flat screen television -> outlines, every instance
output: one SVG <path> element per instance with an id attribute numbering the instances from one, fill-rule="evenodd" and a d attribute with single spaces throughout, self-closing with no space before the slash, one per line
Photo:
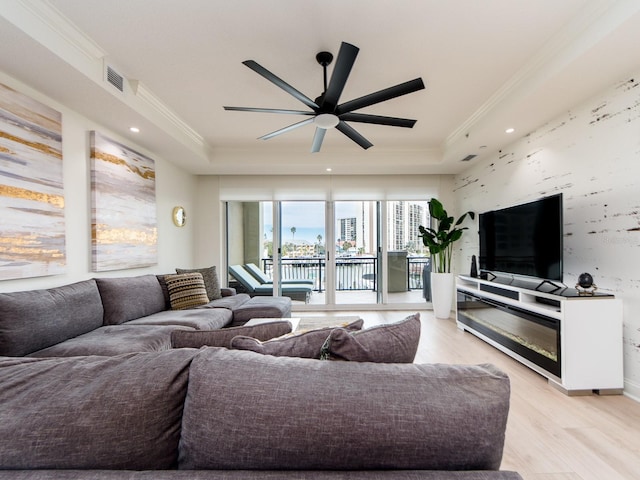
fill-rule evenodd
<path id="1" fill-rule="evenodd" d="M 503 273 L 527 276 L 548 280 L 563 281 L 563 217 L 562 194 L 558 194 L 527 203 L 493 211 L 484 212 L 479 215 L 479 231 L 480 239 L 479 266 L 481 271 L 495 274 Z"/>

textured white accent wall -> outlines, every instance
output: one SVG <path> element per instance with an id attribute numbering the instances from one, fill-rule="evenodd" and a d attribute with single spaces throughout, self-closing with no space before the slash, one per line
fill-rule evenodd
<path id="1" fill-rule="evenodd" d="M 631 77 L 614 85 L 610 89 L 569 111 L 456 177 L 453 184 L 458 212 L 470 210 L 478 212 L 505 207 L 562 192 L 564 201 L 564 284 L 573 287 L 580 272 L 591 272 L 599 289 L 612 292 L 624 302 L 624 359 L 625 393 L 640 399 L 640 72 L 636 77 Z M 458 272 L 468 272 L 472 255 L 478 253 L 477 218 L 476 225 L 463 240 L 457 259 Z"/>

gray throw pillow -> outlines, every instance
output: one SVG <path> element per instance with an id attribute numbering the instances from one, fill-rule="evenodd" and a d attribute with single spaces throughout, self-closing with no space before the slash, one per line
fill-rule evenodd
<path id="1" fill-rule="evenodd" d="M 307 331 L 300 334 L 294 334 L 262 342 L 253 338 L 242 336 L 236 336 L 231 341 L 231 349 L 248 350 L 259 353 L 268 355 L 307 358 L 319 359 L 322 347 L 329 335 L 336 328 L 332 327 L 318 329 Z M 363 320 L 359 319 L 341 328 L 347 331 L 353 331 L 361 329 L 363 324 Z"/>
<path id="2" fill-rule="evenodd" d="M 176 268 L 176 274 L 193 273 L 200 273 L 203 278 L 207 294 L 210 301 L 218 299 L 222 297 L 220 284 L 217 273 L 217 270 L 215 266 L 205 268 L 187 269 Z"/>
<path id="3" fill-rule="evenodd" d="M 171 340 L 172 348 L 200 348 L 205 346 L 230 348 L 232 338 L 239 336 L 246 336 L 262 341 L 269 340 L 290 333 L 292 327 L 291 322 L 285 320 L 283 321 L 277 321 L 251 326 L 244 326 L 224 328 L 215 330 L 198 330 L 194 331 L 180 330 L 175 330 L 171 335 Z"/>
<path id="4" fill-rule="evenodd" d="M 322 347 L 321 358 L 332 360 L 343 360 L 363 362 L 390 363 L 413 363 L 416 354 L 420 337 L 421 326 L 419 312 L 395 323 L 375 326 L 361 331 L 351 332 L 339 328 L 332 331 Z"/>

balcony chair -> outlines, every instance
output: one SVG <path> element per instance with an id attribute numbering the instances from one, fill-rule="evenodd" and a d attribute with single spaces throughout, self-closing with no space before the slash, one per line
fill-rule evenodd
<path id="1" fill-rule="evenodd" d="M 253 263 L 249 263 L 244 265 L 245 270 L 246 270 L 257 279 L 260 283 L 264 285 L 273 284 L 273 280 L 268 277 L 258 266 Z M 281 281 L 282 285 L 295 284 L 309 285 L 314 286 L 314 279 L 301 279 L 282 279 Z"/>
<path id="2" fill-rule="evenodd" d="M 241 285 L 250 296 L 274 296 L 274 284 L 262 284 L 241 265 L 233 265 L 228 267 L 229 274 Z M 289 297 L 293 300 L 308 302 L 313 288 L 311 284 L 290 284 L 282 285 L 281 290 L 281 295 Z"/>

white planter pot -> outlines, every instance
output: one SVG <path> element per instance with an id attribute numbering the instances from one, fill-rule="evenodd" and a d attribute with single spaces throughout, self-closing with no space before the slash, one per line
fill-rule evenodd
<path id="1" fill-rule="evenodd" d="M 437 273 L 431 272 L 431 297 L 433 309 L 436 318 L 449 318 L 451 312 L 454 292 L 454 277 L 452 273 Z"/>

